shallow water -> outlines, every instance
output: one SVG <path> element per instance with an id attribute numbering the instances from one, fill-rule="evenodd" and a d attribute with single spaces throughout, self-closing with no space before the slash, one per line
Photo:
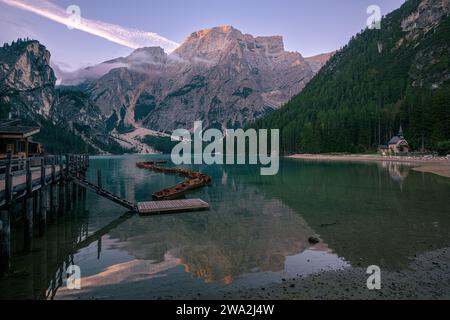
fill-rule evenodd
<path id="1" fill-rule="evenodd" d="M 274 177 L 259 176 L 259 168 L 251 166 L 194 166 L 194 168 L 212 176 L 214 181 L 212 186 L 189 194 L 189 198 L 200 198 L 210 203 L 211 211 L 152 217 L 127 216 L 125 210 L 93 194 L 89 194 L 84 209 L 82 204 L 49 227 L 45 237 L 35 239 L 32 254 L 22 254 L 22 235 L 20 225 L 13 229 L 13 257 L 11 274 L 0 280 L 0 298 L 7 299 L 27 298 L 46 299 L 95 299 L 128 298 L 132 299 L 185 298 L 199 299 L 218 296 L 222 292 L 234 292 L 279 283 L 288 278 L 306 277 L 328 270 L 338 270 L 376 265 L 387 271 L 407 270 L 411 257 L 450 246 L 450 179 L 414 172 L 408 167 L 390 163 L 368 164 L 313 162 L 286 159 L 282 161 L 279 174 Z M 88 177 L 95 182 L 97 169 L 102 169 L 105 189 L 135 202 L 150 200 L 153 192 L 178 183 L 182 177 L 165 175 L 136 168 L 134 163 L 152 156 L 122 156 L 92 158 Z M 66 286 L 66 269 L 71 263 L 81 267 L 81 290 L 69 290 Z M 310 236 L 318 236 L 322 242 L 313 246 L 307 242 Z"/>

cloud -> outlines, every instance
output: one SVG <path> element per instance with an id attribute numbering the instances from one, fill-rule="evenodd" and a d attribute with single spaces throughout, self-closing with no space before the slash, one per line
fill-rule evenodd
<path id="1" fill-rule="evenodd" d="M 66 10 L 56 5 L 49 1 L 41 0 L 0 0 L 2 2 L 10 6 L 34 13 L 47 18 L 51 20 L 67 26 L 71 26 L 75 29 L 83 31 L 103 38 L 118 44 L 134 49 L 152 46 L 158 46 L 162 48 L 167 52 L 171 52 L 177 48 L 179 44 L 161 36 L 155 33 L 135 29 L 89 19 L 83 18 L 81 13 L 81 17 L 75 25 Z"/>
<path id="2" fill-rule="evenodd" d="M 125 68 L 129 65 L 120 62 L 114 63 L 104 63 L 94 66 L 84 68 L 74 71 L 68 71 L 64 69 L 64 63 L 53 63 L 52 61 L 51 66 L 54 71 L 57 78 L 57 85 L 77 85 L 86 81 L 98 79 L 111 71 L 111 70 L 119 68 Z"/>

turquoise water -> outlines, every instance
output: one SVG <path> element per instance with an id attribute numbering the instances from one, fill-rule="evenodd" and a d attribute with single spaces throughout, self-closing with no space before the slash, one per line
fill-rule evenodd
<path id="1" fill-rule="evenodd" d="M 407 268 L 411 257 L 437 249 L 450 247 L 450 179 L 415 172 L 409 167 L 386 163 L 374 164 L 324 163 L 287 160 L 282 160 L 279 175 L 272 177 L 261 177 L 257 166 L 192 166 L 196 169 L 213 177 L 213 185 L 190 194 L 187 198 L 200 198 L 210 203 L 211 211 L 175 215 L 144 217 L 126 215 L 125 209 L 89 193 L 84 209 L 81 204 L 49 227 L 46 236 L 35 240 L 33 253 L 21 254 L 21 226 L 14 228 L 12 274 L 0 281 L 0 298 L 71 299 L 109 299 L 114 298 L 163 299 L 220 297 L 222 292 L 235 292 L 280 283 L 286 278 L 307 277 L 321 272 L 376 265 L 387 271 L 399 271 Z M 180 177 L 160 174 L 136 168 L 135 164 L 138 160 L 156 158 L 151 156 L 93 157 L 88 178 L 95 183 L 97 170 L 101 168 L 105 189 L 135 202 L 150 200 L 152 193 L 182 181 Z M 66 269 L 71 263 L 80 267 L 82 289 L 70 290 L 65 286 Z M 314 235 L 322 241 L 316 245 L 310 245 L 307 239 Z"/>

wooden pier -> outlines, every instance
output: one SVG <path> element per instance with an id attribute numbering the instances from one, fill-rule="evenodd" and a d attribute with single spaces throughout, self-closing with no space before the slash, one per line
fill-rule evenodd
<path id="1" fill-rule="evenodd" d="M 85 155 L 75 155 L 36 157 L 21 159 L 12 159 L 10 153 L 6 160 L 0 161 L 0 275 L 9 272 L 11 257 L 11 224 L 18 220 L 23 220 L 24 232 L 24 252 L 31 252 L 33 248 L 33 239 L 37 231 L 39 237 L 45 236 L 47 224 L 53 224 L 57 217 L 73 211 L 76 204 L 80 201 L 85 205 L 86 197 L 86 191 L 89 190 L 123 207 L 133 214 L 148 215 L 166 214 L 208 210 L 209 204 L 199 199 L 190 199 L 166 201 L 155 201 L 143 202 L 136 204 L 113 194 L 103 188 L 102 183 L 101 171 L 98 171 L 97 185 L 88 181 L 85 176 L 89 166 L 89 157 Z M 188 172 L 187 174 L 198 180 L 197 173 Z"/>
<path id="2" fill-rule="evenodd" d="M 86 189 L 76 184 L 74 179 L 84 179 L 89 165 L 89 157 L 85 155 L 50 156 L 13 159 L 10 153 L 5 160 L 0 161 L 0 274 L 6 272 L 10 269 L 11 247 L 11 224 L 18 220 L 23 220 L 24 232 L 24 252 L 30 252 L 33 248 L 33 239 L 36 228 L 40 237 L 44 236 L 47 223 L 53 223 L 57 215 L 63 215 L 71 210 L 80 199 L 84 201 L 86 194 Z"/>

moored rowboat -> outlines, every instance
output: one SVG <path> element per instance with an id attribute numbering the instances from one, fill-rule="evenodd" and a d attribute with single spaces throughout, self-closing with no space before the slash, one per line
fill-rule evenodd
<path id="1" fill-rule="evenodd" d="M 186 192 L 206 186 L 211 184 L 212 178 L 209 176 L 193 170 L 182 168 L 167 168 L 159 166 L 166 163 L 166 161 L 152 161 L 150 162 L 140 162 L 136 164 L 138 168 L 150 170 L 157 172 L 160 172 L 174 174 L 178 174 L 182 176 L 188 177 L 188 179 L 181 183 L 173 187 L 167 188 L 153 194 L 152 197 L 154 201 L 172 200 L 182 198 Z"/>

